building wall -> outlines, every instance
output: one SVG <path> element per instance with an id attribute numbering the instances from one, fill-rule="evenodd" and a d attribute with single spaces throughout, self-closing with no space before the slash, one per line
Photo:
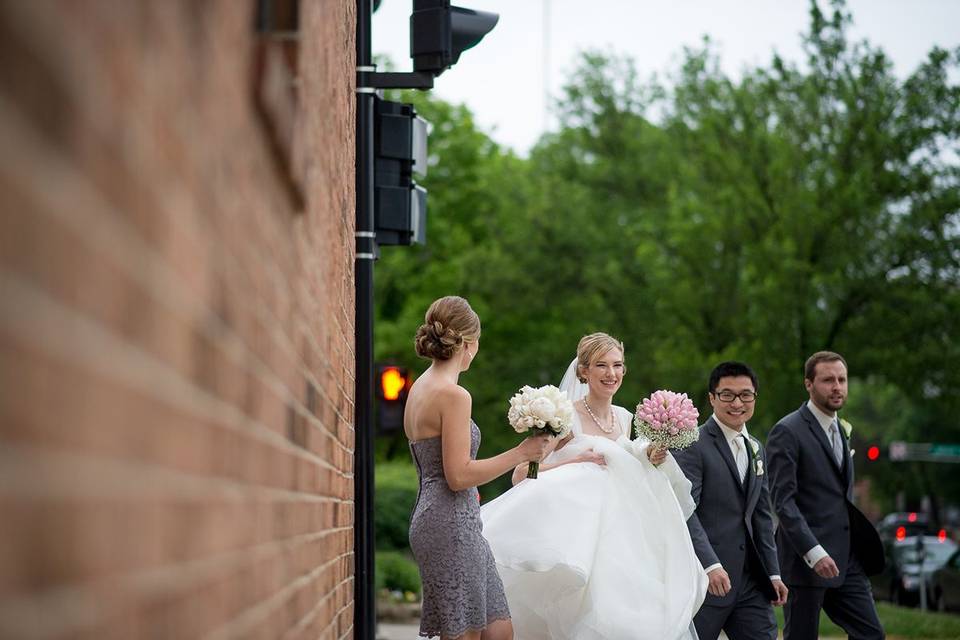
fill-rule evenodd
<path id="1" fill-rule="evenodd" d="M 353 609 L 354 139 L 354 3 L 349 0 L 302 1 L 299 40 L 275 44 L 254 33 L 255 0 L 71 1 L 0 2 L 0 355 L 0 638 L 351 638 Z"/>

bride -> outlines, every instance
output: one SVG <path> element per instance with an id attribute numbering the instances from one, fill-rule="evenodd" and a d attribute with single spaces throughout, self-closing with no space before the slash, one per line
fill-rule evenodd
<path id="1" fill-rule="evenodd" d="M 574 431 L 541 463 L 539 479 L 526 479 L 482 508 L 483 532 L 489 542 L 505 588 L 517 640 L 685 640 L 697 637 L 691 621 L 706 596 L 707 578 L 693 550 L 685 519 L 696 509 L 690 494 L 690 484 L 670 454 L 629 438 L 632 414 L 611 402 L 625 374 L 622 343 L 606 334 L 596 333 L 584 337 L 560 387 L 575 403 Z M 514 474 L 515 481 L 523 477 L 527 465 L 520 466 Z"/>

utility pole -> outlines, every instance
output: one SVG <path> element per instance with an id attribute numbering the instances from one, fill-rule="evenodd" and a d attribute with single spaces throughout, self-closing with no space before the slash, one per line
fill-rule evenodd
<path id="1" fill-rule="evenodd" d="M 376 607 L 374 583 L 373 462 L 373 271 L 376 254 L 374 208 L 374 153 L 373 142 L 374 128 L 375 90 L 358 83 L 356 117 L 356 173 L 355 346 L 355 384 L 354 521 L 354 551 L 355 557 L 354 598 L 354 637 L 358 640 L 374 640 L 376 626 Z M 372 11 L 371 0 L 357 0 L 356 58 L 359 79 L 362 72 L 373 71 L 371 33 Z"/>

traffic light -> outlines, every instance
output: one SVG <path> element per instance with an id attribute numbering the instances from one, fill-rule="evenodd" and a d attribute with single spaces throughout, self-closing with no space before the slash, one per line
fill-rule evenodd
<path id="1" fill-rule="evenodd" d="M 377 245 L 401 245 L 424 244 L 426 239 L 426 207 L 427 191 L 414 182 L 414 173 L 426 176 L 427 136 L 428 130 L 426 121 L 418 117 L 413 105 L 376 98 L 374 138 L 375 161 L 374 180 L 375 191 L 374 210 L 376 241 Z"/>
<path id="2" fill-rule="evenodd" d="M 881 455 L 881 451 L 880 447 L 876 444 L 870 444 L 867 449 L 867 459 L 870 461 L 878 461 Z"/>
<path id="3" fill-rule="evenodd" d="M 377 415 L 378 431 L 386 432 L 402 430 L 405 404 L 408 392 L 412 383 L 412 377 L 410 371 L 405 367 L 393 365 L 378 366 L 377 385 L 378 408 Z"/>
<path id="4" fill-rule="evenodd" d="M 357 92 L 374 94 L 374 203 L 374 248 L 370 253 L 375 255 L 378 246 L 426 244 L 426 190 L 416 184 L 412 174 L 426 175 L 427 139 L 427 122 L 418 117 L 413 105 L 383 100 L 375 93 L 378 88 L 431 88 L 435 77 L 457 62 L 462 52 L 476 45 L 497 24 L 498 14 L 451 6 L 449 0 L 414 0 L 410 23 L 410 49 L 414 72 L 377 72 L 367 59 L 358 68 Z"/>
<path id="5" fill-rule="evenodd" d="M 499 18 L 498 14 L 474 10 L 450 5 L 450 0 L 413 0 L 413 12 L 410 19 L 410 52 L 415 72 L 426 72 L 436 76 L 457 62 L 462 52 L 476 45 L 497 23 Z"/>

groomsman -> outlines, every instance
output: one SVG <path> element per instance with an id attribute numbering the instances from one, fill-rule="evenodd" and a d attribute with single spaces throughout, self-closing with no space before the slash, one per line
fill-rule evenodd
<path id="1" fill-rule="evenodd" d="M 714 368 L 708 382 L 708 397 L 714 413 L 700 428 L 700 439 L 688 448 L 672 453 L 692 484 L 692 497 L 698 506 L 687 522 L 696 553 L 709 577 L 708 594 L 694 621 L 700 640 L 715 640 L 723 629 L 731 640 L 773 640 L 777 638 L 777 624 L 771 604 L 781 605 L 786 601 L 788 589 L 780 579 L 762 445 L 747 433 L 746 423 L 753 416 L 757 392 L 757 378 L 751 367 L 739 362 L 724 362 Z"/>
<path id="2" fill-rule="evenodd" d="M 777 539 L 783 576 L 791 591 L 785 610 L 784 640 L 817 640 L 821 609 L 854 640 L 884 639 L 885 635 L 878 617 L 867 576 L 882 570 L 884 563 L 883 549 L 876 531 L 863 514 L 852 504 L 854 473 L 847 431 L 838 421 L 837 414 L 847 399 L 847 365 L 841 355 L 822 350 L 812 355 L 805 364 L 804 383 L 810 399 L 798 409 L 781 419 L 773 428 L 768 439 L 769 462 L 773 502 L 779 521 Z"/>

